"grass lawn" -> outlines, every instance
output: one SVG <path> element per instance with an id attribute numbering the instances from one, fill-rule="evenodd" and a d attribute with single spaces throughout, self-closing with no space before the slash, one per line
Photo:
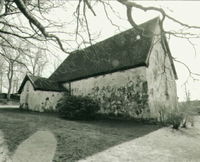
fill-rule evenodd
<path id="1" fill-rule="evenodd" d="M 109 120 L 87 121 L 71 121 L 58 118 L 55 114 L 51 114 L 32 112 L 25 112 L 18 109 L 0 109 L 0 128 L 4 133 L 5 139 L 8 145 L 10 152 L 13 153 L 17 147 L 22 141 L 26 139 L 32 134 L 38 130 L 45 130 L 47 129 L 54 133 L 58 143 L 56 153 L 54 157 L 54 162 L 70 162 L 78 160 L 109 148 L 111 147 L 147 134 L 158 129 L 160 127 L 156 125 L 147 125 L 140 123 L 136 123 L 132 121 L 113 121 Z"/>

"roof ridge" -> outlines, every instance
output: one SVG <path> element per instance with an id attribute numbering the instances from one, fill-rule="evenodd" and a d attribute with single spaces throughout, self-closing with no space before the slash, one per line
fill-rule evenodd
<path id="1" fill-rule="evenodd" d="M 90 45 L 84 48 L 78 49 L 71 52 L 70 54 L 77 53 L 75 52 L 85 50 L 93 46 L 95 46 L 103 42 L 118 36 L 120 35 L 124 35 L 123 34 L 132 30 L 136 31 L 136 29 L 135 29 L 132 27 L 123 31 L 113 35 L 100 41 L 95 43 L 95 44 Z M 151 22 L 151 21 L 158 20 L 160 21 L 160 17 L 158 15 L 157 17 L 150 19 L 142 23 L 141 23 L 138 25 L 139 27 L 147 24 Z"/>
<path id="2" fill-rule="evenodd" d="M 36 90 L 49 91 L 62 92 L 67 90 L 61 85 L 58 82 L 54 81 L 49 80 L 51 79 L 39 77 L 35 80 L 33 80 L 33 78 L 28 74 L 26 74 L 25 78 L 24 78 L 20 87 L 18 91 L 18 93 L 21 93 L 23 89 L 25 84 L 26 84 L 27 80 L 29 80 L 35 91 Z M 33 75 L 32 75 L 32 76 L 36 77 Z"/>

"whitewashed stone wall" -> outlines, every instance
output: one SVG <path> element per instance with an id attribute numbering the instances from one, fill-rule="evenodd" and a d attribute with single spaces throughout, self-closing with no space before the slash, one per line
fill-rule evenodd
<path id="1" fill-rule="evenodd" d="M 175 78 L 170 61 L 169 56 L 168 54 L 164 52 L 163 47 L 158 39 L 160 40 L 161 39 L 157 38 L 154 40 L 154 44 L 149 58 L 149 67 L 147 68 L 146 75 L 148 83 L 148 87 L 149 105 L 152 117 L 159 117 L 160 113 L 161 113 L 162 109 L 166 109 L 163 111 L 167 111 L 169 112 L 177 106 L 177 95 Z"/>
<path id="2" fill-rule="evenodd" d="M 160 112 L 163 108 L 169 112 L 177 106 L 177 97 L 175 77 L 172 68 L 169 58 L 168 54 L 165 55 L 161 42 L 156 38 L 149 57 L 149 67 L 140 67 L 132 69 L 122 71 L 81 80 L 72 82 L 71 85 L 72 95 L 88 95 L 98 100 L 101 105 L 101 113 L 125 114 L 138 118 L 139 117 L 159 118 Z M 69 85 L 67 82 L 64 86 L 68 89 Z"/>
<path id="3" fill-rule="evenodd" d="M 136 68 L 103 75 L 80 80 L 78 81 L 71 82 L 71 89 L 73 95 L 88 95 L 95 99 L 100 103 L 101 107 L 101 113 L 109 113 L 121 115 L 126 115 L 136 117 L 146 116 L 148 114 L 147 97 L 148 99 L 147 92 L 146 71 L 146 67 L 140 67 Z M 63 86 L 67 87 L 69 86 L 67 83 Z"/>
<path id="4" fill-rule="evenodd" d="M 34 90 L 34 89 L 30 81 L 27 81 L 20 96 L 20 104 L 22 108 L 26 108 L 26 107 L 31 110 L 43 112 L 46 111 L 50 111 L 55 110 L 55 107 L 59 99 L 62 97 L 63 93 L 59 92 L 47 91 Z M 27 103 L 28 105 L 25 104 Z"/>

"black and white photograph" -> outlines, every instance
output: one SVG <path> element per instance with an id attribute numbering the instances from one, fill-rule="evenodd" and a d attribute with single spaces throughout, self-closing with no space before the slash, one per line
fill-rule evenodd
<path id="1" fill-rule="evenodd" d="M 97 0 L 0 0 L 0 162 L 200 162 L 200 17 L 200 1 L 196 0 Z"/>

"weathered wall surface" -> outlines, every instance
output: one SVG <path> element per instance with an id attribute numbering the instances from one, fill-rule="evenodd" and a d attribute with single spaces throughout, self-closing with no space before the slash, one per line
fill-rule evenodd
<path id="1" fill-rule="evenodd" d="M 153 117 L 159 117 L 160 113 L 161 113 L 162 109 L 166 109 L 163 111 L 170 111 L 177 106 L 177 98 L 176 85 L 174 73 L 173 73 L 171 65 L 168 54 L 164 52 L 163 47 L 158 39 L 155 39 L 154 43 L 155 42 L 150 55 L 149 60 L 149 68 L 148 66 L 146 73 L 147 71 L 148 91 L 149 101 L 149 105 L 152 116 Z"/>
<path id="2" fill-rule="evenodd" d="M 25 85 L 24 86 L 23 90 L 20 95 L 20 105 L 24 107 L 25 109 L 26 105 L 24 104 L 26 104 L 28 96 L 30 93 L 28 93 L 28 92 L 30 88 L 33 89 L 32 85 L 31 85 L 30 81 L 27 81 Z"/>
<path id="3" fill-rule="evenodd" d="M 71 83 L 72 95 L 89 95 L 94 98 L 97 99 L 101 106 L 101 113 L 109 113 L 121 115 L 126 115 L 136 117 L 146 117 L 149 111 L 147 103 L 148 95 L 147 97 L 147 92 L 146 71 L 145 67 L 140 67 L 132 69 L 117 72 L 109 74 L 93 77 L 87 79 L 83 79 L 79 81 L 75 81 Z M 66 88 L 69 84 L 65 84 Z"/>
<path id="4" fill-rule="evenodd" d="M 43 112 L 44 111 L 50 111 L 55 110 L 55 106 L 56 106 L 58 100 L 62 97 L 63 93 L 60 92 L 44 91 L 37 90 L 35 91 L 30 81 L 27 81 L 20 96 L 20 105 L 25 108 L 27 107 L 27 108 L 31 110 Z"/>

